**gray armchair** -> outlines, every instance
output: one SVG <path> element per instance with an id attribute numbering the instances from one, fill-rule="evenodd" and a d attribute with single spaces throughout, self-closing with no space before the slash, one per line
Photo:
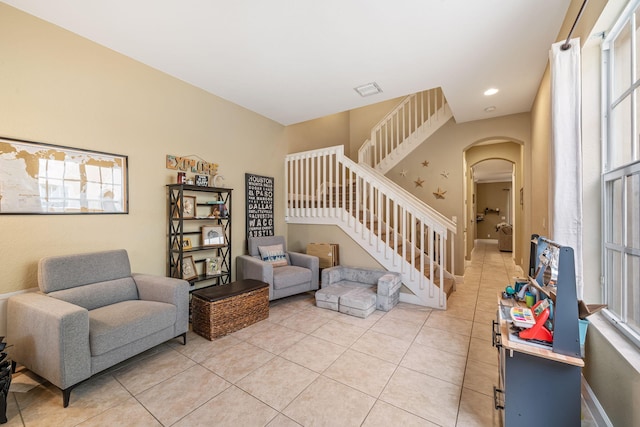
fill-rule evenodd
<path id="1" fill-rule="evenodd" d="M 19 363 L 63 390 L 63 406 L 68 407 L 71 388 L 95 374 L 148 349 L 176 337 L 182 337 L 185 345 L 188 328 L 189 285 L 186 281 L 172 278 L 131 273 L 129 259 L 125 249 L 84 254 L 42 258 L 38 265 L 38 284 L 41 292 L 29 292 L 9 297 L 7 304 L 7 341 L 11 346 L 11 357 L 14 364 Z"/>
<path id="2" fill-rule="evenodd" d="M 269 284 L 269 301 L 309 291 L 318 289 L 319 275 L 319 261 L 318 257 L 305 254 L 287 251 L 284 236 L 268 236 L 248 238 L 248 248 L 249 254 L 238 256 L 236 260 L 236 275 L 238 280 L 249 279 L 259 280 Z"/>

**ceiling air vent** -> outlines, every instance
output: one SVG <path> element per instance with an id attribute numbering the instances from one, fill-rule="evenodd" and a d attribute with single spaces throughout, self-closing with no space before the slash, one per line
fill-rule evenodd
<path id="1" fill-rule="evenodd" d="M 382 92 L 381 88 L 379 87 L 377 83 L 373 82 L 354 88 L 362 97 L 365 97 L 377 94 Z"/>

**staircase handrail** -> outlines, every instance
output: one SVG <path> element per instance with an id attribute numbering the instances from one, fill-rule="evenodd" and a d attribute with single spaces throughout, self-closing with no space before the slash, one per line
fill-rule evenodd
<path id="1" fill-rule="evenodd" d="M 358 172 L 373 181 L 386 194 L 394 194 L 394 199 L 406 206 L 411 208 L 415 212 L 422 214 L 422 219 L 436 220 L 434 221 L 443 228 L 455 234 L 457 233 L 457 227 L 456 223 L 428 205 L 402 187 L 385 177 L 370 166 L 359 164 L 344 156 L 340 159 L 353 170 Z M 336 146 L 330 148 L 338 148 L 343 155 L 343 146 Z"/>
<path id="2" fill-rule="evenodd" d="M 418 135 L 418 131 L 428 124 L 429 129 L 438 129 L 430 127 L 433 122 L 438 123 L 440 119 L 440 113 L 444 114 L 444 119 L 450 118 L 450 110 L 447 110 L 447 103 L 441 88 L 435 88 L 411 94 L 404 98 L 371 129 L 370 137 L 358 148 L 358 163 L 363 163 L 375 168 L 388 168 L 388 159 L 393 159 L 395 153 L 403 147 L 408 148 L 407 143 L 411 145 L 412 136 Z M 444 120 L 440 125 L 447 121 Z"/>

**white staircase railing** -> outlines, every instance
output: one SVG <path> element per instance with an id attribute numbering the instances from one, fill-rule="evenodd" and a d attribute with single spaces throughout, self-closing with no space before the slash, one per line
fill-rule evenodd
<path id="1" fill-rule="evenodd" d="M 372 129 L 370 138 L 360 148 L 358 154 L 358 162 L 372 167 L 384 174 L 424 141 L 452 117 L 451 113 L 441 88 L 436 88 L 407 96 L 403 101 L 388 114 Z"/>
<path id="2" fill-rule="evenodd" d="M 401 293 L 401 300 L 416 304 L 445 309 L 447 296 L 455 288 L 454 265 L 454 236 L 457 225 L 370 167 L 357 164 L 345 156 L 343 146 L 336 146 L 288 155 L 286 159 L 285 186 L 287 194 L 286 219 L 287 223 L 330 224 L 337 225 L 358 243 L 386 269 L 403 273 L 403 283 L 412 293 Z"/>

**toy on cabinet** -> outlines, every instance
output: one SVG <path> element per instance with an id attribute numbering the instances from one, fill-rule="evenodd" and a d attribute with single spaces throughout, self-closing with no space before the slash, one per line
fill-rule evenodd
<path id="1" fill-rule="evenodd" d="M 540 341 L 552 343 L 553 341 L 553 335 L 545 325 L 545 324 L 549 318 L 550 312 L 548 300 L 539 300 L 532 308 L 535 324 L 529 328 L 519 332 L 519 337 L 523 339 Z"/>

